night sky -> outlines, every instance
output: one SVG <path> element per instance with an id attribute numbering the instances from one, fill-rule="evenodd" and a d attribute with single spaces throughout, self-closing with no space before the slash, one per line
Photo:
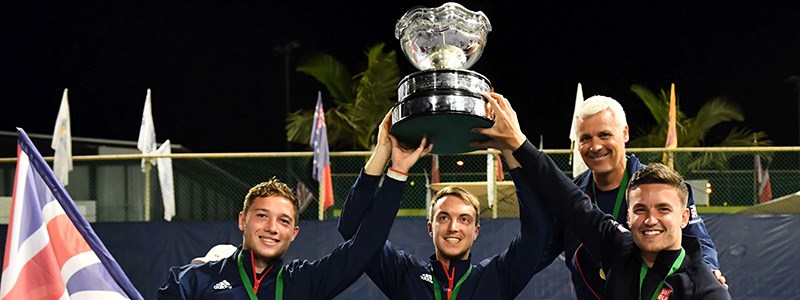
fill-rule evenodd
<path id="1" fill-rule="evenodd" d="M 417 2 L 291 1 L 196 1 L 15 1 L 4 3 L 0 12 L 0 31 L 2 35 L 2 111 L 0 130 L 11 131 L 20 126 L 30 133 L 51 134 L 64 88 L 69 88 L 73 136 L 136 141 L 147 88 L 152 88 L 154 116 L 158 143 L 168 139 L 194 152 L 224 152 L 306 150 L 304 145 L 285 145 L 285 56 L 275 50 L 294 40 L 300 44 L 290 58 L 291 110 L 314 107 L 317 91 L 322 89 L 326 107 L 333 104 L 322 86 L 311 77 L 294 71 L 298 61 L 315 52 L 326 52 L 342 60 L 355 75 L 365 65 L 365 50 L 375 43 L 384 42 L 389 49 L 401 51 L 393 33 L 396 21 L 412 6 L 437 7 L 442 1 Z M 800 2 L 776 4 L 771 1 L 743 3 L 696 1 L 626 1 L 577 3 L 488 1 L 462 1 L 468 9 L 484 11 L 493 25 L 484 54 L 472 69 L 488 77 L 497 91 L 507 96 L 520 113 L 523 130 L 535 143 L 543 133 L 546 148 L 567 148 L 569 126 L 577 84 L 582 83 L 585 97 L 600 94 L 618 99 L 627 111 L 631 128 L 643 128 L 654 123 L 642 102 L 630 91 L 631 84 L 642 84 L 657 92 L 675 82 L 682 110 L 692 116 L 703 102 L 723 95 L 744 108 L 746 122 L 723 127 L 744 126 L 768 133 L 777 146 L 798 146 L 798 94 L 786 78 L 800 74 Z M 415 71 L 402 54 L 397 57 L 403 76 Z"/>

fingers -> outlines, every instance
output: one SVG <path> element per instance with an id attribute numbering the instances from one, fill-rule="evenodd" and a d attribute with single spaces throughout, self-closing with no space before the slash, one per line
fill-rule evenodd
<path id="1" fill-rule="evenodd" d="M 725 289 L 728 289 L 728 283 L 727 285 L 726 280 L 725 276 L 723 276 L 721 271 L 719 270 L 712 270 L 712 272 L 716 278 Z"/>

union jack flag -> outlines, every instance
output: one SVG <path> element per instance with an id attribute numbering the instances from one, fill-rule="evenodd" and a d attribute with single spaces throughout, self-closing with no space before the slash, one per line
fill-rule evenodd
<path id="1" fill-rule="evenodd" d="M 139 294 L 81 214 L 71 198 L 23 130 L 18 128 L 18 158 L 4 259 L 0 289 L 0 298 L 4 299 L 143 299 Z"/>

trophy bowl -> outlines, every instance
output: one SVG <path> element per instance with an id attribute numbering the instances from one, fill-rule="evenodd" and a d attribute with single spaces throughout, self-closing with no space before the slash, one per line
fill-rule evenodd
<path id="1" fill-rule="evenodd" d="M 488 19 L 482 12 L 473 12 L 456 3 L 446 3 L 436 8 L 411 8 L 397 23 L 395 33 L 408 60 L 417 68 L 421 70 L 405 77 L 398 83 L 398 98 L 392 114 L 392 126 L 391 133 L 408 146 L 417 146 L 425 135 L 429 141 L 434 143 L 433 153 L 443 154 L 468 152 L 477 149 L 468 145 L 473 141 L 486 140 L 485 136 L 471 132 L 472 127 L 491 127 L 494 121 L 486 113 L 487 103 L 482 94 L 492 92 L 491 83 L 487 78 L 476 72 L 468 70 L 480 57 L 485 47 L 487 34 L 492 29 Z"/>

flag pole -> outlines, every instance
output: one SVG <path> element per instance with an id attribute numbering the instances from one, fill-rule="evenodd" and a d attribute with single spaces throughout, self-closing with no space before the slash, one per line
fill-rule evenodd
<path id="1" fill-rule="evenodd" d="M 321 180 L 319 185 L 319 189 L 318 193 L 319 195 L 318 200 L 319 198 L 318 205 L 318 220 L 321 221 L 324 219 L 324 205 L 325 197 L 324 193 L 325 189 L 325 185 L 324 180 Z"/>
<path id="2" fill-rule="evenodd" d="M 150 191 L 151 191 L 150 176 L 152 165 L 148 159 L 145 163 L 145 169 L 144 174 L 145 178 L 144 193 L 144 221 L 150 221 L 150 206 L 151 202 Z"/>

